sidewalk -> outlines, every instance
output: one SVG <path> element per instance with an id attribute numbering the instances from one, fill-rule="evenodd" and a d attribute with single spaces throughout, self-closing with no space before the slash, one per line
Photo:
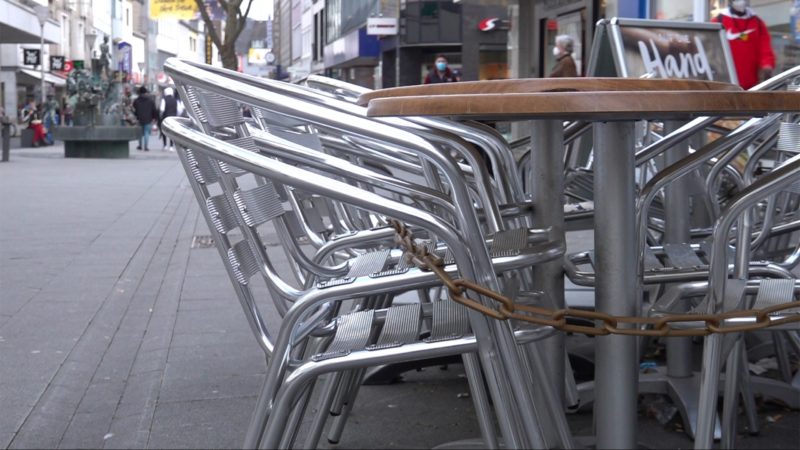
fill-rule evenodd
<path id="1" fill-rule="evenodd" d="M 0 163 L 0 405 L 0 448 L 240 448 L 265 370 L 263 354 L 253 339 L 215 249 L 191 244 L 208 233 L 176 154 L 159 150 L 137 152 L 133 143 L 130 160 L 64 159 L 62 146 L 12 150 L 10 163 Z M 479 435 L 461 365 L 453 365 L 444 370 L 434 367 L 406 374 L 405 383 L 363 387 L 339 446 L 321 443 L 330 448 L 426 448 Z M 762 431 L 760 437 L 740 436 L 739 445 L 748 448 L 796 448 L 800 439 L 800 414 L 767 403 L 761 412 Z M 663 426 L 653 418 L 642 417 L 638 439 L 648 448 L 691 448 L 691 441 L 676 429 L 675 419 Z M 585 435 L 591 433 L 591 415 L 583 413 L 568 416 L 575 432 Z"/>

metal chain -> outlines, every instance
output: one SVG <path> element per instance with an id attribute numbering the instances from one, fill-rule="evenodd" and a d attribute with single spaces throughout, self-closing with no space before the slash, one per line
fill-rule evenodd
<path id="1" fill-rule="evenodd" d="M 712 314 L 682 314 L 656 318 L 632 316 L 614 316 L 600 312 L 567 308 L 555 309 L 516 303 L 513 299 L 480 285 L 473 281 L 461 278 L 455 279 L 444 270 L 444 260 L 424 246 L 417 245 L 409 228 L 400 221 L 390 218 L 389 223 L 396 231 L 395 241 L 405 252 L 406 259 L 422 270 L 432 271 L 448 289 L 451 299 L 458 303 L 498 320 L 516 319 L 538 325 L 549 326 L 562 331 L 590 335 L 619 335 L 665 337 L 705 336 L 714 333 L 727 333 L 753 331 L 788 323 L 800 322 L 800 314 L 778 318 L 769 317 L 775 313 L 794 308 L 800 308 L 800 301 L 789 302 L 760 309 L 741 310 Z M 496 302 L 498 306 L 494 309 L 466 296 L 468 290 Z M 727 319 L 754 318 L 755 322 L 742 325 L 723 325 Z M 705 322 L 703 327 L 675 328 L 669 324 Z M 571 318 L 595 321 L 593 326 L 568 323 Z"/>

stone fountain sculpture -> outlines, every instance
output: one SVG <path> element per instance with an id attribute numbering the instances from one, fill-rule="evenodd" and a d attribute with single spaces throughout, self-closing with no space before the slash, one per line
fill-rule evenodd
<path id="1" fill-rule="evenodd" d="M 100 58 L 91 60 L 91 70 L 83 69 L 74 69 L 69 75 L 67 82 L 68 103 L 73 109 L 73 127 L 60 126 L 53 130 L 54 139 L 64 141 L 65 157 L 102 158 L 129 158 L 129 142 L 138 139 L 141 132 L 139 127 L 126 125 L 124 120 L 126 112 L 123 102 L 122 90 L 126 87 L 119 73 L 110 71 L 110 55 L 108 47 L 108 37 L 106 36 L 102 45 Z"/>

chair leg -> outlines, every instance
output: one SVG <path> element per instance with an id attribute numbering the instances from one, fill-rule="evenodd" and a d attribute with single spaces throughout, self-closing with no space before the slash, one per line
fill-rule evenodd
<path id="1" fill-rule="evenodd" d="M 467 379 L 476 413 L 478 423 L 486 448 L 499 448 L 498 440 L 494 424 L 492 413 L 484 383 L 484 379 L 477 355 L 473 353 L 461 354 Z"/>
<path id="2" fill-rule="evenodd" d="M 343 386 L 343 406 L 340 410 L 338 415 L 334 419 L 328 434 L 328 441 L 333 444 L 339 442 L 348 418 L 353 408 L 359 389 L 362 384 L 365 373 L 365 369 L 359 369 L 354 371 L 347 385 Z"/>
<path id="3" fill-rule="evenodd" d="M 712 448 L 718 396 L 718 387 L 721 362 L 722 334 L 711 334 L 705 338 L 701 374 L 701 381 L 698 399 L 698 416 L 694 447 L 699 450 Z"/>
<path id="4" fill-rule="evenodd" d="M 262 384 L 262 387 L 257 398 L 256 406 L 252 414 L 245 437 L 245 441 L 243 445 L 243 449 L 253 450 L 259 447 L 259 442 L 262 434 L 269 408 L 272 395 L 267 388 L 267 381 L 266 377 Z"/>
<path id="5" fill-rule="evenodd" d="M 307 388 L 304 389 L 293 408 L 288 421 L 287 422 L 286 430 L 284 431 L 280 446 L 282 448 L 293 448 L 304 416 L 311 399 L 312 395 L 317 379 L 315 378 L 309 383 Z"/>
<path id="6" fill-rule="evenodd" d="M 790 383 L 792 379 L 791 364 L 789 357 L 788 349 L 785 341 L 783 332 L 774 332 L 772 335 L 779 370 L 781 377 L 785 382 Z"/>
<path id="7" fill-rule="evenodd" d="M 737 415 L 739 403 L 739 391 L 738 386 L 740 382 L 741 369 L 740 365 L 741 361 L 742 341 L 741 336 L 736 336 L 736 342 L 727 357 L 726 364 L 726 375 L 724 383 L 724 392 L 722 408 L 722 433 L 720 447 L 724 449 L 728 449 L 733 448 L 735 440 L 737 424 Z"/>
<path id="8" fill-rule="evenodd" d="M 739 384 L 749 428 L 749 434 L 754 435 L 759 434 L 759 425 L 757 415 L 757 411 L 754 394 L 752 390 L 746 348 L 743 344 L 740 356 L 741 359 L 740 372 L 741 379 Z"/>
<path id="9" fill-rule="evenodd" d="M 540 426 L 545 435 L 551 439 L 556 439 L 555 442 L 550 443 L 550 447 L 567 448 L 573 448 L 572 435 L 567 422 L 561 398 L 552 387 L 547 373 L 544 369 L 544 360 L 534 342 L 524 346 L 527 364 L 532 371 L 532 382 L 534 382 L 534 395 L 538 404 L 545 409 L 544 414 L 538 414 L 541 421 Z M 550 428 L 548 432 L 543 428 Z M 536 408 L 538 412 L 541 408 Z"/>
<path id="10" fill-rule="evenodd" d="M 309 430 L 309 433 L 303 448 L 316 448 L 323 431 L 336 391 L 340 384 L 342 377 L 342 372 L 332 372 L 327 377 L 320 398 L 320 402 Z"/>

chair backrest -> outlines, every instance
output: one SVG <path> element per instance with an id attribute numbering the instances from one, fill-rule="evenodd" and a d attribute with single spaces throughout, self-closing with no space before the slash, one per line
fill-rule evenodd
<path id="1" fill-rule="evenodd" d="M 491 178 L 479 154 L 467 141 L 481 146 L 490 156 L 496 176 L 503 175 L 494 184 L 497 188 L 496 194 L 501 201 L 522 201 L 521 197 L 516 199 L 507 198 L 506 190 L 514 188 L 518 184 L 514 175 L 514 165 L 513 156 L 498 134 L 478 124 L 460 124 L 442 119 L 420 118 L 370 118 L 369 121 L 392 126 L 423 136 L 435 145 L 449 148 L 467 160 L 473 170 L 478 190 L 488 190 L 492 188 Z M 197 63 L 181 62 L 191 67 L 199 68 L 210 74 L 218 75 L 232 80 L 304 101 L 327 107 L 331 111 L 341 112 L 366 119 L 366 108 L 332 97 L 325 93 L 305 87 L 267 79 L 255 77 Z M 291 123 L 293 119 L 281 114 L 269 114 L 267 120 L 271 124 Z M 398 145 L 397 142 L 384 141 L 384 145 Z M 423 168 L 428 162 L 423 158 L 422 162 Z M 518 190 L 521 196 L 521 186 Z M 483 197 L 489 195 L 483 192 Z"/>
<path id="2" fill-rule="evenodd" d="M 269 259 L 258 249 L 253 249 L 259 242 L 252 225 L 261 220 L 247 217 L 252 205 L 246 202 L 247 195 L 243 194 L 239 173 L 252 173 L 272 185 L 279 184 L 289 189 L 297 189 L 318 195 L 330 197 L 342 203 L 398 219 L 422 228 L 446 243 L 460 271 L 466 277 L 487 280 L 487 284 L 497 286 L 493 268 L 488 258 L 482 259 L 480 253 L 486 250 L 483 245 L 473 246 L 467 244 L 469 234 L 456 228 L 432 214 L 318 173 L 308 171 L 242 148 L 232 141 L 223 140 L 192 128 L 186 119 L 170 118 L 164 122 L 165 133 L 178 145 L 187 173 L 199 191 L 208 191 L 207 185 L 213 181 L 218 184 L 233 211 L 229 217 L 214 219 L 215 215 L 210 212 L 206 215 L 211 223 L 224 222 L 223 230 L 233 226 L 231 215 L 246 238 L 223 248 L 227 256 L 232 252 L 235 256 L 235 263 L 231 265 L 231 272 L 238 283 L 244 281 L 269 265 L 258 267 L 261 258 Z M 256 215 L 261 219 L 276 216 L 260 212 Z M 212 174 L 207 176 L 205 168 Z M 208 198 L 198 197 L 206 202 Z"/>
<path id="3" fill-rule="evenodd" d="M 256 87 L 206 71 L 173 58 L 165 62 L 165 71 L 170 74 L 177 84 L 192 86 L 200 91 L 224 90 L 227 97 L 233 101 L 246 104 L 269 111 L 273 116 L 283 116 L 303 121 L 303 123 L 325 133 L 355 135 L 376 141 L 400 146 L 414 152 L 422 159 L 427 161 L 443 174 L 448 185 L 455 205 L 455 221 L 458 227 L 466 232 L 476 232 L 475 239 L 479 239 L 482 235 L 473 211 L 473 198 L 470 194 L 461 169 L 448 152 L 443 152 L 434 144 L 418 135 L 392 127 L 380 122 L 353 115 L 334 111 L 318 104 L 274 92 L 264 87 Z M 491 231 L 496 231 L 502 228 L 499 212 L 496 201 L 486 189 L 482 189 L 480 199 L 484 207 L 488 225 Z"/>

